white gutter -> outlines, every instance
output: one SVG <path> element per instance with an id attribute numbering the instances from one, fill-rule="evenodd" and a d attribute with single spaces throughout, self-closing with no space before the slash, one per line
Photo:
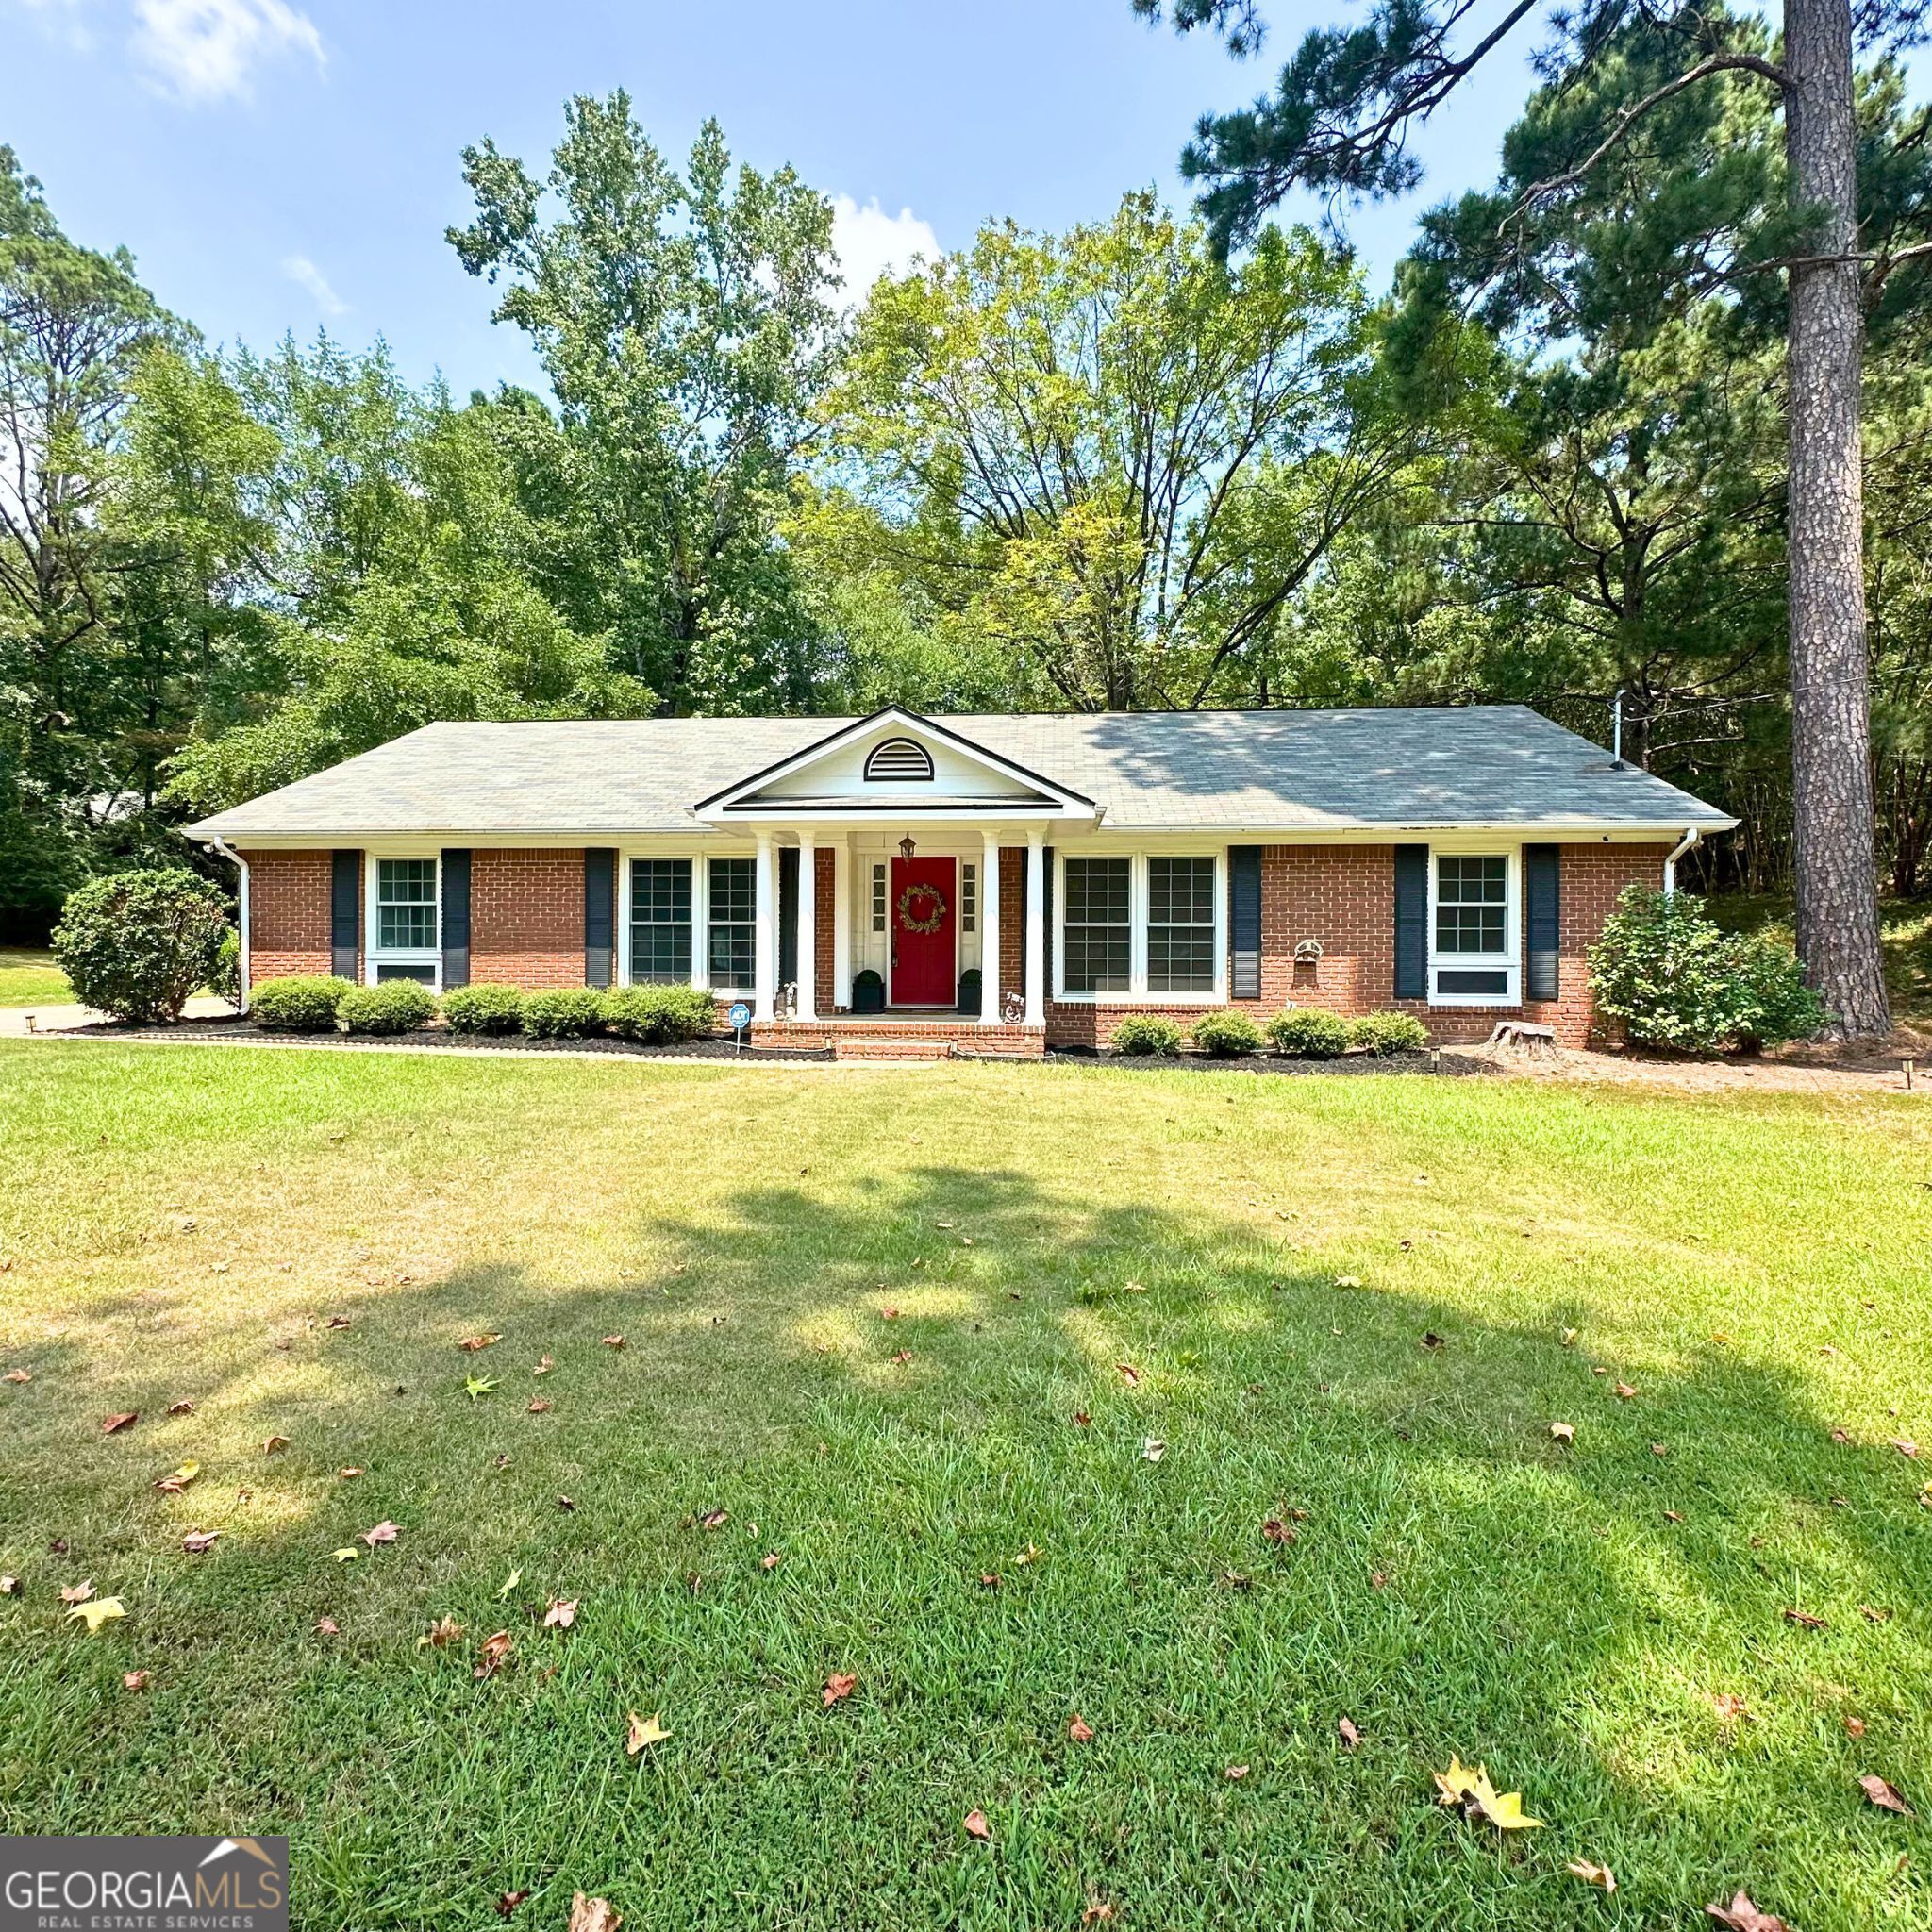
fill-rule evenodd
<path id="1" fill-rule="evenodd" d="M 220 837 L 212 836 L 205 841 L 207 847 L 236 864 L 239 874 L 239 977 L 240 1011 L 245 1014 L 248 1008 L 251 983 L 250 974 L 250 869 L 247 861 Z"/>
<path id="2" fill-rule="evenodd" d="M 1666 898 L 1674 897 L 1675 890 L 1675 869 L 1677 861 L 1701 841 L 1701 827 L 1693 825 L 1687 828 L 1683 838 L 1665 858 L 1663 891 Z"/>

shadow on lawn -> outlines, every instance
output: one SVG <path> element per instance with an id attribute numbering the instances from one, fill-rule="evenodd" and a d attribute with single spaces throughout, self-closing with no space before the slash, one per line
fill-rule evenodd
<path id="1" fill-rule="evenodd" d="M 1008 1698 L 1115 1697 L 1155 1734 L 1222 1749 L 1203 1695 L 1331 1729 L 1338 1710 L 1421 1758 L 1503 1757 L 1641 1814 L 1679 1790 L 1688 1839 L 1740 1877 L 1767 1856 L 1744 1812 L 1696 1774 L 1737 1741 L 1709 1712 L 1709 1694 L 1807 1683 L 1827 1710 L 1858 1659 L 1860 1602 L 1913 1619 L 1932 1579 L 1894 1453 L 1835 1443 L 1794 1376 L 1716 1344 L 1619 1401 L 1620 1364 L 1590 1359 L 1588 1319 L 1553 1293 L 1546 1315 L 1521 1324 L 1474 1318 L 1463 1304 L 1309 1270 L 1279 1224 L 1071 1202 L 1021 1174 L 936 1167 L 843 1185 L 839 1199 L 775 1183 L 730 1193 L 702 1224 L 635 1210 L 635 1236 L 664 1261 L 636 1276 L 563 1282 L 504 1263 L 348 1296 L 291 1341 L 295 1388 L 269 1398 L 155 1385 L 138 1405 L 156 1415 L 185 1391 L 210 1416 L 247 1403 L 253 1435 L 291 1438 L 276 1479 L 312 1493 L 267 1535 L 249 1534 L 251 1574 L 383 1514 L 406 1524 L 389 1574 L 410 1576 L 425 1621 L 458 1567 L 532 1562 L 654 1595 L 664 1617 L 727 1623 L 746 1580 L 721 1574 L 718 1598 L 686 1609 L 684 1571 L 720 1571 L 724 1546 L 689 1524 L 715 1506 L 806 1544 L 812 1525 L 832 1525 L 795 1632 L 752 1626 L 810 1690 L 856 1630 L 882 1632 L 866 1672 L 911 1725 L 953 1643 Z M 1682 1704 L 1687 1749 L 1674 1763 L 1624 1762 L 1590 1710 L 1635 1704 L 1650 1652 L 1664 1659 L 1643 1695 Z M 1415 1818 L 1372 1798 L 1345 1826 L 1369 1857 L 1391 1852 Z M 1812 1759 L 1762 1770 L 1800 1805 L 1832 1743 L 1821 1735 Z M 126 1459 L 97 1442 L 69 1482 L 100 1487 Z M 305 1616 L 335 1582 L 306 1575 L 282 1590 Z M 1843 1830 L 1875 1850 L 1886 1828 L 1846 1804 Z M 351 1498 L 332 1479 L 337 1465 L 380 1459 Z M 24 1511 L 37 1539 L 58 1529 L 35 1493 Z M 1048 1561 L 1020 1579 L 1014 1552 L 1037 1543 Z M 481 1401 L 463 1394 L 466 1371 L 499 1382 Z M 474 1357 L 454 1346 L 474 1332 L 503 1339 Z M 1823 1631 L 1788 1624 L 1787 1607 L 1828 1618 Z M 1553 1419 L 1577 1425 L 1574 1448 L 1549 1438 Z M 1443 1858 L 1490 1857 L 1445 1836 Z"/>

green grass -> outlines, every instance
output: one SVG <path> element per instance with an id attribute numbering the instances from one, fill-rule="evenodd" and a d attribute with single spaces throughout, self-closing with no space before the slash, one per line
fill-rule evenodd
<path id="1" fill-rule="evenodd" d="M 1074 1926 L 1095 1901 L 1130 1927 L 1688 1927 L 1739 1886 L 1807 1932 L 1932 1923 L 1932 1513 L 1893 1436 L 1932 1441 L 1926 1274 L 1932 1118 L 1905 1096 L 1674 1098 L 1538 1082 L 1253 1076 L 1068 1068 L 739 1069 L 20 1043 L 0 1055 L 0 1363 L 34 1377 L 1 1389 L 0 1567 L 22 1582 L 0 1605 L 0 1831 L 288 1831 L 301 1924 L 481 1927 L 498 1892 L 532 1889 L 512 1924 L 555 1928 L 579 1887 L 643 1926 Z M 1507 1841 L 1436 1807 L 1429 1780 L 1458 1753 L 1548 1824 Z M 93 1638 L 63 1621 L 57 1590 L 87 1578 L 128 1612 Z M 670 1740 L 626 1759 L 625 1711 L 661 1712 Z M 1867 1772 L 1899 1785 L 1922 1818 L 1885 1816 L 1860 1797 Z M 1564 1872 L 1572 1857 L 1608 1862 L 1621 1889 L 1607 1900 Z M 401 1536 L 348 1564 L 330 1555 L 387 1518 Z M 500 1674 L 475 1677 L 478 1643 L 504 1629 L 515 1646 Z M 574 1630 L 539 1627 L 550 1595 L 581 1600 Z M 187 1458 L 203 1474 L 173 1498 L 151 1485 Z M 465 1626 L 448 1650 L 416 1641 L 443 1615 Z M 829 1711 L 820 1687 L 836 1671 L 859 1684 Z"/>
<path id="2" fill-rule="evenodd" d="M 51 953 L 43 949 L 0 948 L 0 1007 L 18 1007 L 42 1003 L 68 1003 L 74 998 L 65 975 L 54 965 Z"/>

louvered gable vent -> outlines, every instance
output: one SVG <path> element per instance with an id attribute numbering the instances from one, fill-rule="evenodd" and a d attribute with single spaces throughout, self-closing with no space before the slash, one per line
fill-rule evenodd
<path id="1" fill-rule="evenodd" d="M 924 747 L 912 739 L 895 738 L 884 741 L 874 747 L 866 759 L 865 777 L 869 780 L 898 781 L 930 781 L 934 774 L 931 757 Z"/>

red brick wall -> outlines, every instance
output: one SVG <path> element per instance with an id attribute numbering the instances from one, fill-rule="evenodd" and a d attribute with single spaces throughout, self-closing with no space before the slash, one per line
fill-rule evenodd
<path id="1" fill-rule="evenodd" d="M 1000 995 L 1011 993 L 1024 997 L 1026 919 L 1025 882 L 1026 848 L 1004 847 L 1000 848 L 999 891 L 999 939 Z"/>
<path id="2" fill-rule="evenodd" d="M 1485 1039 L 1498 1020 L 1514 1016 L 1554 1025 L 1562 1043 L 1582 1046 L 1594 1030 L 1585 956 L 1624 889 L 1632 883 L 1660 886 L 1665 847 L 1597 843 L 1561 846 L 1559 998 L 1552 1002 L 1528 1002 L 1519 1008 L 1430 1008 L 1426 1002 L 1393 999 L 1393 846 L 1298 846 L 1264 848 L 1262 862 L 1262 993 L 1258 1000 L 1227 1003 L 1261 1022 L 1291 1003 L 1351 1015 L 1391 1007 L 1416 1013 L 1439 1042 Z M 1198 1006 L 1163 1006 L 1154 1000 L 1124 1006 L 1057 1003 L 1048 1009 L 1048 1038 L 1056 1044 L 1103 1044 L 1127 1012 L 1155 1012 L 1188 1025 L 1206 1009 Z M 1321 959 L 1296 964 L 1292 953 L 1298 941 L 1320 940 Z"/>
<path id="3" fill-rule="evenodd" d="M 816 849 L 814 864 L 814 960 L 815 1011 L 826 1017 L 834 1012 L 835 991 L 835 947 L 834 920 L 837 902 L 835 852 L 829 847 Z"/>
<path id="4" fill-rule="evenodd" d="M 292 974 L 329 974 L 332 971 L 331 917 L 332 852 L 328 851 L 258 851 L 242 853 L 250 867 L 250 975 L 252 983 Z"/>
<path id="5" fill-rule="evenodd" d="M 514 984 L 530 990 L 584 986 L 585 982 L 584 930 L 584 854 L 581 849 L 477 850 L 472 855 L 471 981 Z M 619 921 L 628 918 L 627 906 L 616 908 Z"/>

